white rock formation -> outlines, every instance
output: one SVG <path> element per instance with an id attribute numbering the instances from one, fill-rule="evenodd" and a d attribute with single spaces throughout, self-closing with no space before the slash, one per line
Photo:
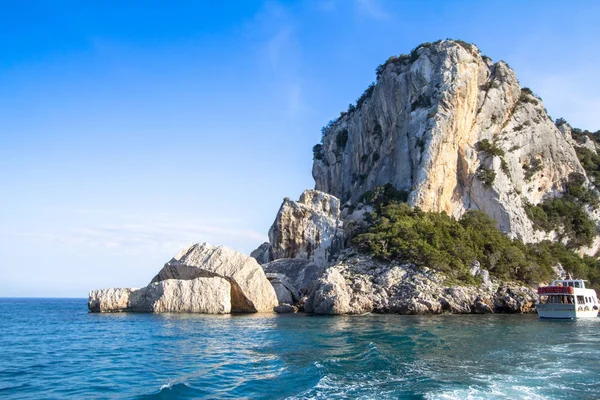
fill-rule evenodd
<path id="1" fill-rule="evenodd" d="M 169 279 L 187 280 L 202 277 L 221 277 L 227 279 L 231 285 L 231 312 L 272 312 L 274 307 L 278 305 L 276 294 L 272 286 L 267 279 L 262 268 L 254 258 L 229 249 L 222 246 L 214 246 L 204 243 L 202 244 L 194 244 L 181 251 L 178 255 L 168 262 L 151 282 L 157 282 Z"/>
<path id="2" fill-rule="evenodd" d="M 331 195 L 314 190 L 305 190 L 297 202 L 286 198 L 283 203 L 269 232 L 269 239 L 271 246 L 270 253 L 274 260 L 285 258 L 298 258 L 310 260 L 319 265 L 327 265 L 343 246 L 343 224 L 340 218 L 340 204 L 338 199 Z"/>
<path id="3" fill-rule="evenodd" d="M 89 295 L 88 308 L 93 312 L 177 312 L 222 314 L 231 312 L 231 287 L 227 279 L 216 277 L 211 278 L 198 278 L 190 280 L 166 280 L 150 284 L 146 287 L 141 289 L 107 289 L 91 291 Z"/>
<path id="4" fill-rule="evenodd" d="M 131 293 L 141 290 L 136 288 L 111 288 L 107 289 L 93 290 L 89 292 L 88 303 L 88 307 L 91 312 L 115 312 L 128 311 L 130 308 L 129 304 Z"/>
<path id="5" fill-rule="evenodd" d="M 525 200 L 535 205 L 545 197 L 559 194 L 572 171 L 584 174 L 573 148 L 548 116 L 540 99 L 527 90 L 522 90 L 513 70 L 503 61 L 494 64 L 475 47 L 462 42 L 445 40 L 418 48 L 411 55 L 392 58 L 381 68 L 377 84 L 368 90 L 356 109 L 345 113 L 326 129 L 322 145 L 316 146 L 313 173 L 317 190 L 354 202 L 366 191 L 388 183 L 409 192 L 409 203 L 426 211 L 445 212 L 458 218 L 469 209 L 481 209 L 496 220 L 500 229 L 527 242 L 543 239 L 546 235 L 534 232 L 523 206 Z M 478 150 L 476 144 L 486 138 L 505 153 L 501 158 Z M 494 182 L 486 186 L 479 177 L 482 167 L 495 174 Z"/>
<path id="6" fill-rule="evenodd" d="M 254 312 L 272 312 L 279 303 L 274 289 L 267 279 L 261 267 L 255 259 L 221 246 L 212 246 L 205 243 L 189 246 L 168 262 L 147 287 L 140 289 L 107 289 L 90 291 L 88 305 L 91 312 L 182 312 L 205 313 Z"/>

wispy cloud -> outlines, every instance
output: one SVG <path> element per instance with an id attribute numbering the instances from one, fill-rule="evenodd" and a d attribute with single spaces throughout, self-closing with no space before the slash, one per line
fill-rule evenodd
<path id="1" fill-rule="evenodd" d="M 247 229 L 239 228 L 227 225 L 218 225 L 204 224 L 200 221 L 184 218 L 169 220 L 159 218 L 133 223 L 129 222 L 83 226 L 48 232 L 0 232 L 3 235 L 16 236 L 31 240 L 65 245 L 79 248 L 83 247 L 102 248 L 109 252 L 130 255 L 152 252 L 174 254 L 184 246 L 192 242 L 208 242 L 212 244 L 227 244 L 233 247 L 237 244 L 255 246 L 267 240 L 266 235 Z"/>
<path id="2" fill-rule="evenodd" d="M 376 20 L 385 20 L 390 18 L 390 14 L 384 10 L 379 0 L 355 0 L 356 6 L 360 14 Z"/>
<path id="3" fill-rule="evenodd" d="M 313 3 L 316 9 L 321 11 L 328 12 L 334 11 L 336 9 L 338 2 L 337 0 L 315 0 Z"/>
<path id="4" fill-rule="evenodd" d="M 254 23 L 249 26 L 249 30 L 260 33 L 262 39 L 257 56 L 266 69 L 266 73 L 270 78 L 270 85 L 275 97 L 283 107 L 283 112 L 290 117 L 296 117 L 306 110 L 307 106 L 304 100 L 302 88 L 304 82 L 301 62 L 302 58 L 300 45 L 296 36 L 297 26 L 292 13 L 279 3 L 269 2 L 255 18 Z"/>

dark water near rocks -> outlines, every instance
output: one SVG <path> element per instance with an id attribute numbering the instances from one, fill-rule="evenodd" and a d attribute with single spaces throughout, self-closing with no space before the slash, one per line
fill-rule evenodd
<path id="1" fill-rule="evenodd" d="M 79 398 L 176 399 L 185 398 L 366 398 L 399 398 L 456 399 L 470 398 L 585 399 L 600 398 L 600 318 L 584 321 L 541 321 L 534 315 L 441 316 L 422 317 L 387 315 L 341 317 L 254 315 L 230 316 L 122 314 L 106 315 L 88 314 L 85 299 L 0 299 L 0 399 Z"/>

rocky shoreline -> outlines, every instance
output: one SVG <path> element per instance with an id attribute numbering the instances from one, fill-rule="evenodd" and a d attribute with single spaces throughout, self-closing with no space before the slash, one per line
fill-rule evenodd
<path id="1" fill-rule="evenodd" d="M 535 311 L 536 292 L 532 289 L 515 283 L 502 283 L 489 279 L 489 274 L 474 263 L 471 273 L 482 282 L 477 286 L 447 286 L 443 275 L 427 268 L 378 261 L 364 255 L 353 254 L 352 249 L 339 254 L 339 261 L 328 267 L 319 266 L 310 260 L 294 258 L 280 259 L 261 265 L 253 258 L 220 246 L 193 244 L 168 262 L 147 287 L 141 288 L 115 288 L 90 291 L 88 305 L 90 312 L 179 312 L 217 314 L 258 312 L 274 312 L 279 313 L 302 312 L 329 315 L 377 313 L 387 313 L 413 315 L 442 314 L 526 313 Z"/>

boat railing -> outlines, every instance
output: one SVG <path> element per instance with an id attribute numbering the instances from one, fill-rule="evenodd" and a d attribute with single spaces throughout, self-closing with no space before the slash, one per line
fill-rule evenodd
<path id="1" fill-rule="evenodd" d="M 574 287 L 568 286 L 545 286 L 543 287 L 539 287 L 537 290 L 538 294 L 542 295 L 553 294 L 574 294 Z"/>

